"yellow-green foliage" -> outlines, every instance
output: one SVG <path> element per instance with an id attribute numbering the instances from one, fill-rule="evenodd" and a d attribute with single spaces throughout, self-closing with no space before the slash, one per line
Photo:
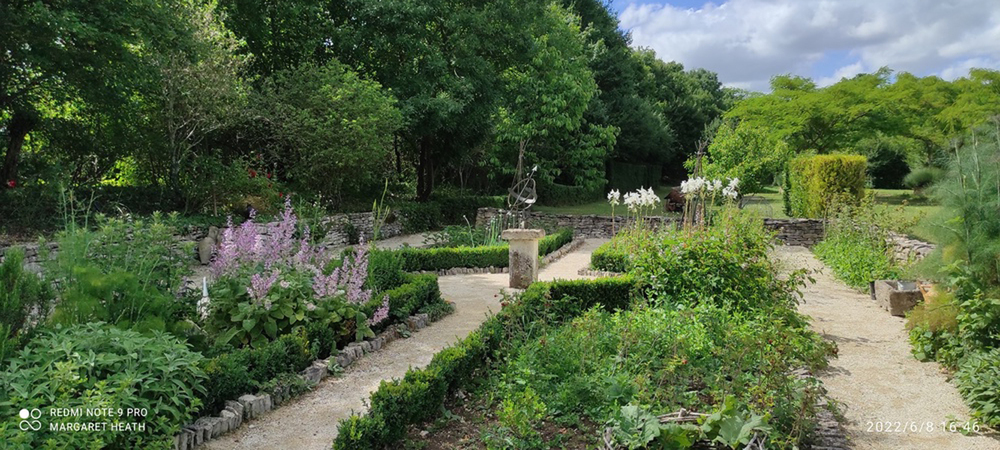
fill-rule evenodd
<path id="1" fill-rule="evenodd" d="M 911 330 L 917 327 L 921 327 L 933 332 L 954 332 L 958 329 L 957 316 L 958 312 L 957 303 L 953 292 L 934 290 L 926 295 L 924 303 L 918 305 L 908 314 L 906 327 Z"/>
<path id="2" fill-rule="evenodd" d="M 835 198 L 839 203 L 858 204 L 863 197 L 866 178 L 867 159 L 863 156 L 835 154 L 833 155 L 819 155 L 795 158 L 788 163 L 788 192 L 786 208 L 793 217 L 823 218 L 829 205 Z"/>

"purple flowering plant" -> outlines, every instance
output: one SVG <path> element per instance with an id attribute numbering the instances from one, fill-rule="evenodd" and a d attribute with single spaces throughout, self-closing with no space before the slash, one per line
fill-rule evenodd
<path id="1" fill-rule="evenodd" d="M 341 334 L 354 333 L 357 340 L 375 335 L 370 328 L 388 318 L 388 295 L 369 319 L 360 308 L 372 299 L 373 291 L 364 288 L 368 273 L 368 247 L 362 244 L 338 267 L 334 267 L 332 252 L 311 243 L 308 225 L 296 238 L 297 217 L 287 199 L 280 221 L 274 224 L 256 224 L 252 217 L 239 226 L 233 226 L 231 218 L 222 234 L 222 242 L 210 266 L 214 282 L 210 288 L 206 325 L 220 343 L 257 347 L 308 322 L 326 321 Z"/>

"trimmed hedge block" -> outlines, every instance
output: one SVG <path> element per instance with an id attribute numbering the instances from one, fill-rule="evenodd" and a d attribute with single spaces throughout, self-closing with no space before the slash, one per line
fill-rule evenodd
<path id="1" fill-rule="evenodd" d="M 833 155 L 819 155 L 792 159 L 788 164 L 786 188 L 788 192 L 786 209 L 793 217 L 823 218 L 831 202 L 837 201 L 858 204 L 863 197 L 866 178 L 867 160 L 864 156 L 835 154 Z"/>
<path id="2" fill-rule="evenodd" d="M 614 241 L 610 241 L 603 244 L 593 251 L 591 255 L 591 268 L 601 271 L 623 273 L 627 272 L 630 267 L 630 256 L 628 252 L 616 248 Z"/>
<path id="3" fill-rule="evenodd" d="M 402 248 L 393 252 L 402 260 L 402 270 L 410 272 L 425 271 L 433 272 L 455 268 L 507 267 L 509 262 L 508 245 L 498 245 L 496 246 L 463 247 L 423 248 Z M 573 230 L 567 228 L 542 238 L 539 243 L 539 256 L 545 256 L 573 240 Z"/>

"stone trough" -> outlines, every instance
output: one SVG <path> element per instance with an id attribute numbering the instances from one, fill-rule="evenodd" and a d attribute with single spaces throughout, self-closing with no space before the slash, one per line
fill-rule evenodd
<path id="1" fill-rule="evenodd" d="M 923 300 L 923 296 L 916 282 L 910 281 L 884 280 L 878 280 L 874 282 L 873 288 L 874 298 L 882 308 L 888 310 L 891 315 L 903 317 L 911 309 L 917 304 Z"/>

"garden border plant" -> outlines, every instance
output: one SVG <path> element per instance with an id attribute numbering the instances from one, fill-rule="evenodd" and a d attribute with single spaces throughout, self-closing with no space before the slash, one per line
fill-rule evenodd
<path id="1" fill-rule="evenodd" d="M 522 294 L 519 300 L 506 305 L 499 313 L 491 317 L 462 341 L 437 353 L 425 369 L 409 370 L 402 380 L 383 381 L 371 398 L 369 412 L 362 416 L 353 416 L 340 422 L 338 435 L 333 444 L 333 449 L 377 449 L 392 445 L 402 438 L 408 426 L 428 420 L 438 414 L 447 394 L 467 384 L 476 372 L 487 366 L 508 343 L 523 336 L 540 322 L 562 323 L 596 306 L 611 310 L 628 308 L 637 287 L 634 280 L 629 277 L 607 279 L 535 283 Z"/>

